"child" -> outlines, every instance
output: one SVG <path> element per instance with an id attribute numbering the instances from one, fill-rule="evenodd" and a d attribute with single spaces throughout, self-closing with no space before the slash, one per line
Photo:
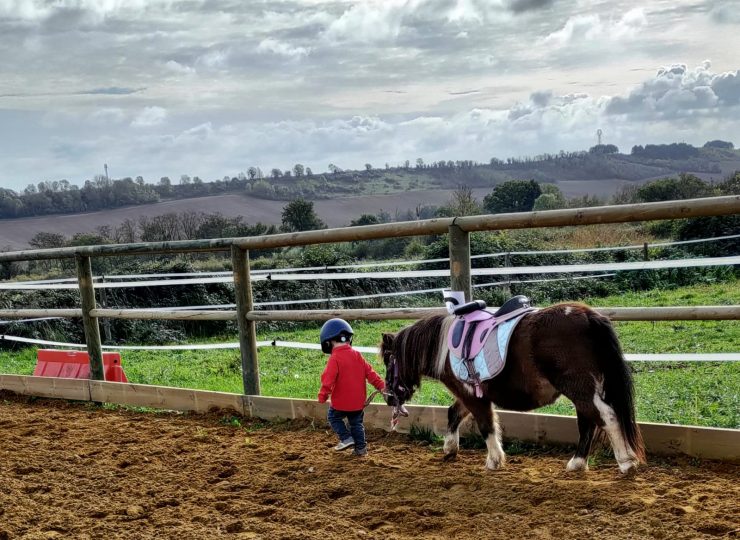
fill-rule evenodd
<path id="1" fill-rule="evenodd" d="M 321 330 L 320 339 L 323 353 L 330 354 L 326 367 L 321 376 L 321 388 L 318 395 L 318 402 L 325 403 L 331 394 L 331 404 L 328 411 L 328 420 L 340 441 L 333 449 L 338 451 L 354 446 L 354 454 L 358 456 L 367 456 L 367 448 L 363 423 L 366 394 L 366 380 L 370 382 L 375 388 L 382 391 L 385 387 L 384 381 L 365 360 L 362 355 L 351 347 L 353 332 L 351 326 L 342 319 L 331 319 L 324 324 Z M 345 422 L 345 417 L 349 422 L 349 430 Z"/>

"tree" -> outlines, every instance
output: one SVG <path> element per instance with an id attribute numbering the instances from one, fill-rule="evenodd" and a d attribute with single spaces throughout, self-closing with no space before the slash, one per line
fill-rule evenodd
<path id="1" fill-rule="evenodd" d="M 367 172 L 370 172 L 372 169 L 372 165 L 369 163 L 365 163 L 365 168 Z"/>
<path id="2" fill-rule="evenodd" d="M 281 177 L 282 176 L 282 172 L 281 170 L 277 168 L 273 168 L 271 171 L 271 176 L 273 179 L 277 179 Z"/>
<path id="3" fill-rule="evenodd" d="M 295 176 L 296 177 L 300 177 L 304 176 L 304 166 L 301 164 L 295 164 L 293 168 L 293 172 Z"/>
<path id="4" fill-rule="evenodd" d="M 301 197 L 290 202 L 283 208 L 281 216 L 282 220 L 281 230 L 285 232 L 293 232 L 320 229 L 326 227 L 316 214 L 314 210 L 314 203 L 306 200 Z"/>
<path id="5" fill-rule="evenodd" d="M 491 194 L 487 195 L 484 199 L 484 209 L 490 213 L 522 212 L 531 211 L 535 201 L 542 193 L 539 183 L 533 180 L 526 181 L 522 180 L 511 180 L 498 185 L 494 189 Z"/>
<path id="6" fill-rule="evenodd" d="M 358 226 L 379 224 L 380 222 L 376 215 L 368 214 L 362 214 L 359 218 L 350 222 L 350 226 Z"/>
<path id="7" fill-rule="evenodd" d="M 612 144 L 600 144 L 594 146 L 589 149 L 589 154 L 610 154 L 619 152 L 618 147 Z"/>
<path id="8" fill-rule="evenodd" d="M 480 214 L 481 212 L 481 207 L 477 200 L 474 196 L 471 187 L 462 185 L 453 191 L 448 207 L 450 216 L 466 216 Z M 447 212 L 441 211 L 442 214 Z"/>
<path id="9" fill-rule="evenodd" d="M 678 179 L 674 178 L 665 178 L 649 182 L 637 189 L 636 196 L 637 200 L 641 202 L 653 202 L 694 198 L 707 196 L 712 194 L 710 186 L 694 175 L 681 173 Z"/>
<path id="10" fill-rule="evenodd" d="M 253 167 L 249 167 L 247 174 L 250 180 L 254 180 L 257 176 L 257 168 L 252 166 Z"/>
<path id="11" fill-rule="evenodd" d="M 714 140 L 706 142 L 703 146 L 705 148 L 713 148 L 726 149 L 730 150 L 734 149 L 734 145 L 732 142 L 719 140 Z"/>
<path id="12" fill-rule="evenodd" d="M 550 210 L 566 208 L 567 202 L 563 194 L 558 187 L 553 184 L 540 184 L 542 194 L 534 201 L 533 210 Z"/>
<path id="13" fill-rule="evenodd" d="M 58 233 L 42 232 L 38 232 L 28 241 L 29 245 L 35 249 L 43 249 L 64 247 L 68 241 L 64 235 Z"/>
<path id="14" fill-rule="evenodd" d="M 312 169 L 310 167 L 306 167 L 305 173 L 307 177 L 312 177 L 313 175 Z"/>
<path id="15" fill-rule="evenodd" d="M 335 175 L 342 172 L 342 169 L 334 164 L 332 163 L 331 162 L 328 166 L 328 171 Z"/>

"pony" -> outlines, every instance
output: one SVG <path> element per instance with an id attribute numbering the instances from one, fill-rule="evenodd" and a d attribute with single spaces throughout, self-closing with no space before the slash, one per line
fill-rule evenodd
<path id="1" fill-rule="evenodd" d="M 380 353 L 386 368 L 386 403 L 399 411 L 420 386 L 423 376 L 441 381 L 456 398 L 448 410 L 448 421 L 443 448 L 445 461 L 455 459 L 459 446 L 459 428 L 462 421 L 471 413 L 487 446 L 486 469 L 496 470 L 504 464 L 505 458 L 495 406 L 514 411 L 528 411 L 553 403 L 561 394 L 571 400 L 576 408 L 579 439 L 575 453 L 566 466 L 566 472 L 588 470 L 588 458 L 597 429 L 607 434 L 621 473 L 627 474 L 645 462 L 645 451 L 641 433 L 635 419 L 633 381 L 614 329 L 608 318 L 581 303 L 561 303 L 524 314 L 511 335 L 505 365 L 498 375 L 481 383 L 482 397 L 477 397 L 473 385 L 458 380 L 452 370 L 447 340 L 448 330 L 456 317 L 445 315 L 433 315 L 422 319 L 394 334 L 383 334 Z"/>

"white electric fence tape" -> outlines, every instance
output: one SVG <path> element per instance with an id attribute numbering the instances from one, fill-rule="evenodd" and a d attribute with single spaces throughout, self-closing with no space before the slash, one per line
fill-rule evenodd
<path id="1" fill-rule="evenodd" d="M 683 362 L 693 361 L 706 362 L 733 362 L 740 361 L 740 353 L 668 353 L 666 354 L 625 354 L 625 360 L 630 361 L 651 361 L 670 362 L 674 361 Z M 201 344 L 160 346 L 119 346 L 103 345 L 102 348 L 108 350 L 163 350 L 200 350 L 239 349 L 239 342 L 233 343 Z M 0 335 L 0 340 L 30 344 L 71 348 L 86 348 L 86 345 L 26 338 L 4 335 Z M 256 346 L 261 347 L 271 346 L 302 349 L 321 350 L 320 344 L 294 342 L 275 340 L 273 341 L 258 341 Z M 377 354 L 377 347 L 354 346 L 361 353 Z"/>

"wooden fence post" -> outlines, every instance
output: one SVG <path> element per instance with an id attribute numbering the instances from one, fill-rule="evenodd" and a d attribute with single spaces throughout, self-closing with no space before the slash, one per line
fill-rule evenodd
<path id="1" fill-rule="evenodd" d="M 94 380 L 104 380 L 104 371 L 100 330 L 97 317 L 94 317 L 90 314 L 91 310 L 96 309 L 95 293 L 93 283 L 90 257 L 77 254 L 75 256 L 81 300 L 82 314 L 85 337 L 89 357 L 90 369 L 90 377 Z"/>
<path id="2" fill-rule="evenodd" d="M 469 233 L 453 223 L 449 228 L 449 251 L 450 259 L 451 289 L 464 292 L 466 301 L 472 301 L 471 269 L 470 250 Z"/>
<path id="3" fill-rule="evenodd" d="M 249 395 L 260 395 L 259 369 L 255 321 L 247 320 L 247 314 L 253 310 L 253 301 L 249 267 L 249 251 L 232 245 L 231 249 L 239 334 L 244 394 Z"/>

